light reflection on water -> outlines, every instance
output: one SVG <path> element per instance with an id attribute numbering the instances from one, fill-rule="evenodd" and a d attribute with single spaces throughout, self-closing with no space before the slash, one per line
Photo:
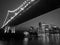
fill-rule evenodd
<path id="1" fill-rule="evenodd" d="M 17 40 L 4 41 L 1 40 L 0 43 L 0 45 L 59 45 L 60 43 L 60 35 L 58 34 L 51 34 L 45 33 L 47 34 L 41 34 L 38 38 L 34 38 L 34 37 L 30 39 L 31 38 L 24 38 L 23 40 L 19 40 L 15 41 Z"/>
<path id="2" fill-rule="evenodd" d="M 24 38 L 23 43 L 23 45 L 28 45 L 28 38 Z"/>
<path id="3" fill-rule="evenodd" d="M 3 45 L 4 43 L 0 41 L 0 45 Z"/>
<path id="4" fill-rule="evenodd" d="M 6 45 L 8 43 L 5 41 L 0 41 L 0 45 Z"/>

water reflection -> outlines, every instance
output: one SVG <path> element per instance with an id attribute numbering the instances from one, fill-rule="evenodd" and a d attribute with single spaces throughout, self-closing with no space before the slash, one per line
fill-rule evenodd
<path id="1" fill-rule="evenodd" d="M 51 34 L 45 33 L 47 34 L 42 34 L 38 37 L 37 38 L 33 37 L 29 38 L 27 37 L 22 40 L 12 40 L 12 39 L 8 41 L 2 41 L 1 39 L 0 44 L 1 45 L 59 45 L 60 43 L 60 34 Z"/>
<path id="2" fill-rule="evenodd" d="M 6 45 L 8 43 L 6 41 L 2 41 L 1 39 L 0 44 L 1 45 Z"/>
<path id="3" fill-rule="evenodd" d="M 0 45 L 3 45 L 4 43 L 0 41 Z"/>
<path id="4" fill-rule="evenodd" d="M 23 43 L 23 45 L 28 45 L 28 38 L 24 38 Z"/>

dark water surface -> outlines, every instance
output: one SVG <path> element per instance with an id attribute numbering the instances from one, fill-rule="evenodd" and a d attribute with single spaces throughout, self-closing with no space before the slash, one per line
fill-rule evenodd
<path id="1" fill-rule="evenodd" d="M 39 35 L 41 36 L 36 38 L 36 37 L 25 38 L 22 40 L 23 39 L 18 40 L 14 40 L 12 39 L 8 41 L 4 40 L 5 41 L 1 40 L 0 41 L 0 45 L 59 45 L 60 43 L 60 35 L 58 34 L 53 34 L 49 35 L 49 38 L 47 35 L 43 34 L 44 35 Z"/>

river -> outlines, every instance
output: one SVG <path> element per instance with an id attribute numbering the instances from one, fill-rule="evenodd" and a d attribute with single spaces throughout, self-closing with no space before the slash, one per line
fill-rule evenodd
<path id="1" fill-rule="evenodd" d="M 26 38 L 28 37 L 18 40 L 13 40 L 13 39 L 6 41 L 8 40 L 0 40 L 0 45 L 59 45 L 60 43 L 60 34 L 50 34 L 48 38 L 48 36 L 43 34 L 44 35 L 39 36 L 41 37 L 36 37 Z"/>

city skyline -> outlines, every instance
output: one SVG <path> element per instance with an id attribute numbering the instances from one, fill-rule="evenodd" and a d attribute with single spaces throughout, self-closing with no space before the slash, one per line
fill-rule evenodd
<path id="1" fill-rule="evenodd" d="M 60 27 L 60 19 L 59 21 L 60 17 L 60 13 L 58 12 L 60 12 L 60 8 L 56 9 L 47 13 L 37 17 L 25 22 L 17 26 L 17 29 L 24 28 L 30 28 L 30 26 L 37 27 L 38 27 L 38 23 L 41 22 L 44 24 L 44 23 L 47 24 L 51 25 L 55 25 L 59 27 Z"/>

